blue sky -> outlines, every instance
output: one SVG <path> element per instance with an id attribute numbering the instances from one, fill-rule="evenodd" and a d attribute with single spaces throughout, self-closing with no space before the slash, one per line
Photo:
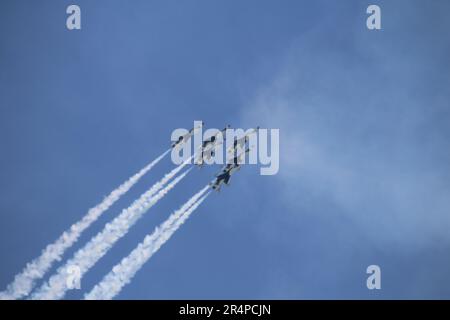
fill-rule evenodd
<path id="1" fill-rule="evenodd" d="M 94 1 L 75 1 L 82 9 L 82 31 L 68 31 L 65 26 L 67 1 L 3 1 L 0 12 L 0 178 L 0 286 L 4 289 L 17 273 L 47 245 L 124 180 L 169 147 L 171 130 L 181 127 L 190 128 L 195 120 L 204 120 L 208 127 L 220 128 L 229 123 L 236 127 L 280 128 L 280 173 L 275 176 L 260 176 L 256 167 L 248 166 L 233 177 L 231 187 L 209 197 L 169 242 L 152 258 L 121 293 L 120 299 L 275 298 L 291 299 L 330 298 L 396 299 L 401 298 L 450 298 L 450 216 L 450 145 L 449 73 L 448 1 L 277 1 Z M 181 184 L 156 206 L 82 279 L 82 291 L 73 290 L 65 297 L 78 300 L 159 223 L 211 179 L 218 168 L 195 169 Z M 93 225 L 65 256 L 70 256 L 125 207 L 174 166 L 166 159 Z M 367 5 L 377 3 L 382 9 L 382 31 L 368 31 L 365 24 Z M 375 263 L 382 269 L 382 290 L 370 292 L 366 287 L 366 268 Z"/>

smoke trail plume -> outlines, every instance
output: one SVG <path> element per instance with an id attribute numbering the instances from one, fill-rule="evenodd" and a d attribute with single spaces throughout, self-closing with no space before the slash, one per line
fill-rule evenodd
<path id="1" fill-rule="evenodd" d="M 75 266 L 80 272 L 81 277 L 122 237 L 126 234 L 131 226 L 148 210 L 158 201 L 163 197 L 180 181 L 186 176 L 190 169 L 181 174 L 163 189 L 155 195 L 153 194 L 163 187 L 165 183 L 178 173 L 188 162 L 188 160 L 173 170 L 153 186 L 129 207 L 125 209 L 111 222 L 106 224 L 103 230 L 90 240 L 83 248 L 79 249 L 67 263 L 59 268 L 55 274 L 36 292 L 30 297 L 33 299 L 60 299 L 64 297 L 66 291 L 68 290 L 67 281 L 69 270 Z"/>
<path id="2" fill-rule="evenodd" d="M 113 268 L 111 272 L 104 277 L 101 282 L 94 287 L 89 293 L 85 295 L 85 299 L 94 300 L 104 300 L 111 299 L 117 295 L 125 285 L 129 283 L 142 266 L 147 262 L 184 222 L 188 219 L 190 215 L 205 199 L 210 193 L 205 193 L 210 186 L 206 186 L 196 194 L 177 210 L 151 234 L 146 236 L 142 242 L 126 257 L 118 264 Z"/>
<path id="3" fill-rule="evenodd" d="M 65 251 L 73 245 L 78 239 L 84 230 L 85 230 L 94 222 L 123 195 L 134 185 L 161 160 L 171 151 L 169 149 L 130 178 L 116 189 L 111 192 L 100 204 L 88 210 L 87 214 L 79 221 L 74 224 L 66 231 L 54 242 L 50 244 L 44 249 L 39 257 L 28 263 L 21 273 L 17 274 L 12 282 L 5 291 L 0 293 L 0 299 L 18 299 L 28 295 L 34 287 L 36 281 L 44 276 L 56 261 L 60 261 Z"/>

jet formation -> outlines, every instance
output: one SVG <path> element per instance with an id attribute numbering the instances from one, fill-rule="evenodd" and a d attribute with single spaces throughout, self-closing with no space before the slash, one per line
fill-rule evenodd
<path id="1" fill-rule="evenodd" d="M 219 192 L 223 184 L 229 186 L 231 176 L 236 172 L 240 170 L 245 157 L 252 148 L 248 145 L 250 135 L 258 131 L 259 127 L 250 131 L 240 138 L 235 137 L 233 145 L 226 150 L 227 154 L 233 155 L 233 160 L 222 167 L 221 171 L 216 174 L 214 180 L 209 184 L 212 189 Z M 211 159 L 214 155 L 214 149 L 224 142 L 226 136 L 225 131 L 231 127 L 228 125 L 219 132 L 203 142 L 196 154 L 198 154 L 196 164 L 201 167 L 204 163 L 205 159 Z M 176 142 L 172 143 L 172 148 L 175 148 L 187 142 L 194 135 L 195 131 L 203 127 L 204 123 L 202 122 L 199 126 L 192 128 L 187 134 L 180 136 Z M 221 133 L 222 139 L 217 139 Z"/>

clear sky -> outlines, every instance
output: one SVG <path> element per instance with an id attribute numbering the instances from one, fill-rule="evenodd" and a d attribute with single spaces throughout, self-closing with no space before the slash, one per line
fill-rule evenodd
<path id="1" fill-rule="evenodd" d="M 169 147 L 171 133 L 175 128 L 191 128 L 194 120 L 204 120 L 207 127 L 263 127 L 280 129 L 280 173 L 275 176 L 260 176 L 257 166 L 244 167 L 219 194 L 212 194 L 162 249 L 143 268 L 117 298 L 128 299 L 185 299 L 246 298 L 250 299 L 357 298 L 450 298 L 450 73 L 449 0 L 348 1 L 124 1 L 114 0 L 38 1 L 9 0 L 0 3 L 0 291 L 31 259 L 119 184 Z M 79 299 L 166 217 L 211 179 L 218 167 L 196 169 L 149 212 L 82 280 L 82 290 L 72 290 L 65 298 Z M 70 256 L 125 207 L 174 166 L 166 158 L 92 226 L 65 256 Z M 82 30 L 68 31 L 65 25 L 67 5 L 77 3 L 82 10 Z M 382 31 L 369 31 L 366 27 L 367 5 L 378 4 L 382 11 Z M 366 289 L 366 268 L 375 263 L 382 269 L 382 290 Z"/>

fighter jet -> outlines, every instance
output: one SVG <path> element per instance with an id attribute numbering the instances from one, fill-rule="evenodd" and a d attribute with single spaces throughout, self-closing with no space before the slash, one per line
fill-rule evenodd
<path id="1" fill-rule="evenodd" d="M 204 141 L 202 144 L 199 156 L 199 158 L 195 163 L 201 167 L 204 163 L 205 158 L 208 160 L 215 155 L 214 154 L 214 148 L 222 144 L 225 139 L 225 134 L 226 130 L 230 128 L 232 126 L 228 125 L 226 127 L 219 132 L 209 138 L 209 140 Z M 219 135 L 220 133 L 222 137 L 222 139 L 218 139 Z"/>
<path id="2" fill-rule="evenodd" d="M 250 151 L 250 147 L 246 151 L 237 156 L 233 158 L 233 162 L 224 166 L 224 168 L 217 175 L 216 173 L 216 178 L 213 182 L 209 183 L 213 190 L 220 191 L 221 185 L 224 184 L 229 185 L 229 181 L 231 177 L 232 174 L 237 171 L 240 170 L 242 164 L 241 157 L 243 156 Z"/>
<path id="3" fill-rule="evenodd" d="M 229 181 L 231 177 L 231 175 L 237 170 L 232 170 L 236 167 L 232 166 L 230 167 L 228 167 L 228 169 L 223 171 L 217 175 L 215 181 L 211 183 L 210 184 L 213 190 L 220 191 L 220 190 L 222 183 L 229 185 Z"/>
<path id="4" fill-rule="evenodd" d="M 181 144 L 186 142 L 193 136 L 194 132 L 202 127 L 203 127 L 204 123 L 202 121 L 201 124 L 199 126 L 192 128 L 189 132 L 184 135 L 180 136 L 176 142 L 172 143 L 171 147 L 174 148 Z"/>
<path id="5" fill-rule="evenodd" d="M 251 130 L 242 137 L 238 139 L 238 138 L 235 137 L 235 139 L 233 143 L 233 146 L 228 148 L 227 151 L 227 153 L 234 154 L 238 149 L 238 145 L 241 150 L 244 147 L 249 140 L 249 136 L 254 133 L 256 133 L 259 129 L 260 128 L 259 126 L 255 129 L 253 129 Z"/>

